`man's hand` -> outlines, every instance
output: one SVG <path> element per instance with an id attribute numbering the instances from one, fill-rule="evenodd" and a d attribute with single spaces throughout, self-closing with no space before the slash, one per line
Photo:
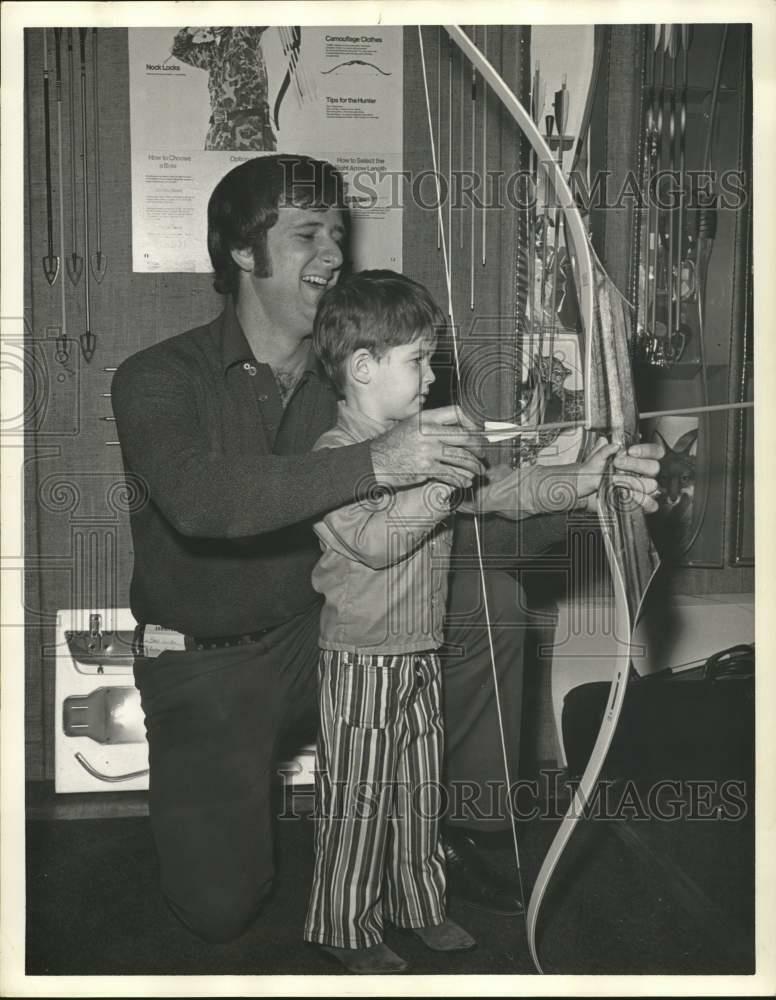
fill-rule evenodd
<path id="1" fill-rule="evenodd" d="M 371 454 L 375 478 L 382 484 L 394 486 L 419 484 L 429 479 L 435 479 L 454 487 L 464 489 L 470 486 L 474 478 L 484 472 L 485 466 L 479 457 L 487 442 L 477 426 L 457 406 L 448 406 L 427 411 L 403 421 L 371 442 Z"/>
<path id="2" fill-rule="evenodd" d="M 612 476 L 612 484 L 626 491 L 629 503 L 634 502 L 643 508 L 646 513 L 654 513 L 659 509 L 655 497 L 659 489 L 656 478 L 660 467 L 659 462 L 665 453 L 660 443 L 644 443 L 634 445 L 613 457 L 612 463 L 615 470 L 626 474 Z M 597 512 L 596 494 L 592 493 L 587 499 L 587 511 Z"/>

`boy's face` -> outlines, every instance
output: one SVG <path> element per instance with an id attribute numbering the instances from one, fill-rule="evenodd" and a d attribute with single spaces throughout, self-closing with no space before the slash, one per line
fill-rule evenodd
<path id="1" fill-rule="evenodd" d="M 431 367 L 431 358 L 436 348 L 436 337 L 427 334 L 411 343 L 392 347 L 379 359 L 373 361 L 369 396 L 378 414 L 382 419 L 400 421 L 417 414 L 423 407 L 430 387 L 436 379 Z"/>

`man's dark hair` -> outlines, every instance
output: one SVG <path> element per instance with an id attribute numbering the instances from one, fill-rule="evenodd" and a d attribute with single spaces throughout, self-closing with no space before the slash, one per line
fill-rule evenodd
<path id="1" fill-rule="evenodd" d="M 356 350 L 366 349 L 376 358 L 381 358 L 393 347 L 411 343 L 419 339 L 437 334 L 445 324 L 445 316 L 424 286 L 396 272 L 389 270 L 366 270 L 343 278 L 323 295 L 319 304 L 313 330 L 313 347 L 328 377 L 341 394 L 344 390 L 346 361 Z"/>
<path id="2" fill-rule="evenodd" d="M 267 231 L 277 223 L 279 205 L 289 205 L 302 208 L 345 208 L 344 182 L 340 173 L 329 163 L 302 155 L 277 154 L 254 158 L 239 165 L 224 176 L 213 191 L 208 204 L 208 248 L 215 276 L 214 287 L 219 293 L 236 295 L 239 287 L 239 269 L 231 255 L 232 250 L 250 248 L 254 253 L 255 275 L 266 278 L 271 272 L 271 263 L 268 259 L 266 237 Z"/>

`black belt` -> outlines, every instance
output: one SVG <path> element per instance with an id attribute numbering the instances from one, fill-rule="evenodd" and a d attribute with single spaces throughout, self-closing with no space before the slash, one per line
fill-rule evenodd
<path id="1" fill-rule="evenodd" d="M 206 650 L 251 644 L 259 641 L 278 627 L 277 625 L 247 633 L 216 637 L 189 637 L 193 643 L 196 650 Z"/>
<path id="2" fill-rule="evenodd" d="M 279 626 L 275 625 L 251 632 L 224 636 L 190 636 L 171 629 L 154 629 L 154 641 L 147 644 L 145 635 L 146 625 L 138 625 L 134 632 L 133 652 L 136 656 L 153 658 L 165 649 L 165 636 L 171 640 L 177 640 L 179 649 L 182 640 L 183 649 L 200 651 L 252 644 L 260 641 Z M 171 644 L 168 648 L 174 648 Z"/>

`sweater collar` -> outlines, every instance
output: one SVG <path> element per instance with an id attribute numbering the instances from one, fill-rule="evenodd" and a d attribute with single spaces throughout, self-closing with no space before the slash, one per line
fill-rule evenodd
<path id="1" fill-rule="evenodd" d="M 233 299 L 228 297 L 221 318 L 221 355 L 222 367 L 224 374 L 235 364 L 247 362 L 258 363 L 250 347 L 237 316 Z M 304 373 L 323 378 L 323 372 L 319 362 L 310 345 L 305 363 Z"/>
<path id="2" fill-rule="evenodd" d="M 247 361 L 255 361 L 254 357 L 237 317 L 233 299 L 228 296 L 224 311 L 221 317 L 221 339 L 222 365 L 224 373 L 235 364 Z"/>

